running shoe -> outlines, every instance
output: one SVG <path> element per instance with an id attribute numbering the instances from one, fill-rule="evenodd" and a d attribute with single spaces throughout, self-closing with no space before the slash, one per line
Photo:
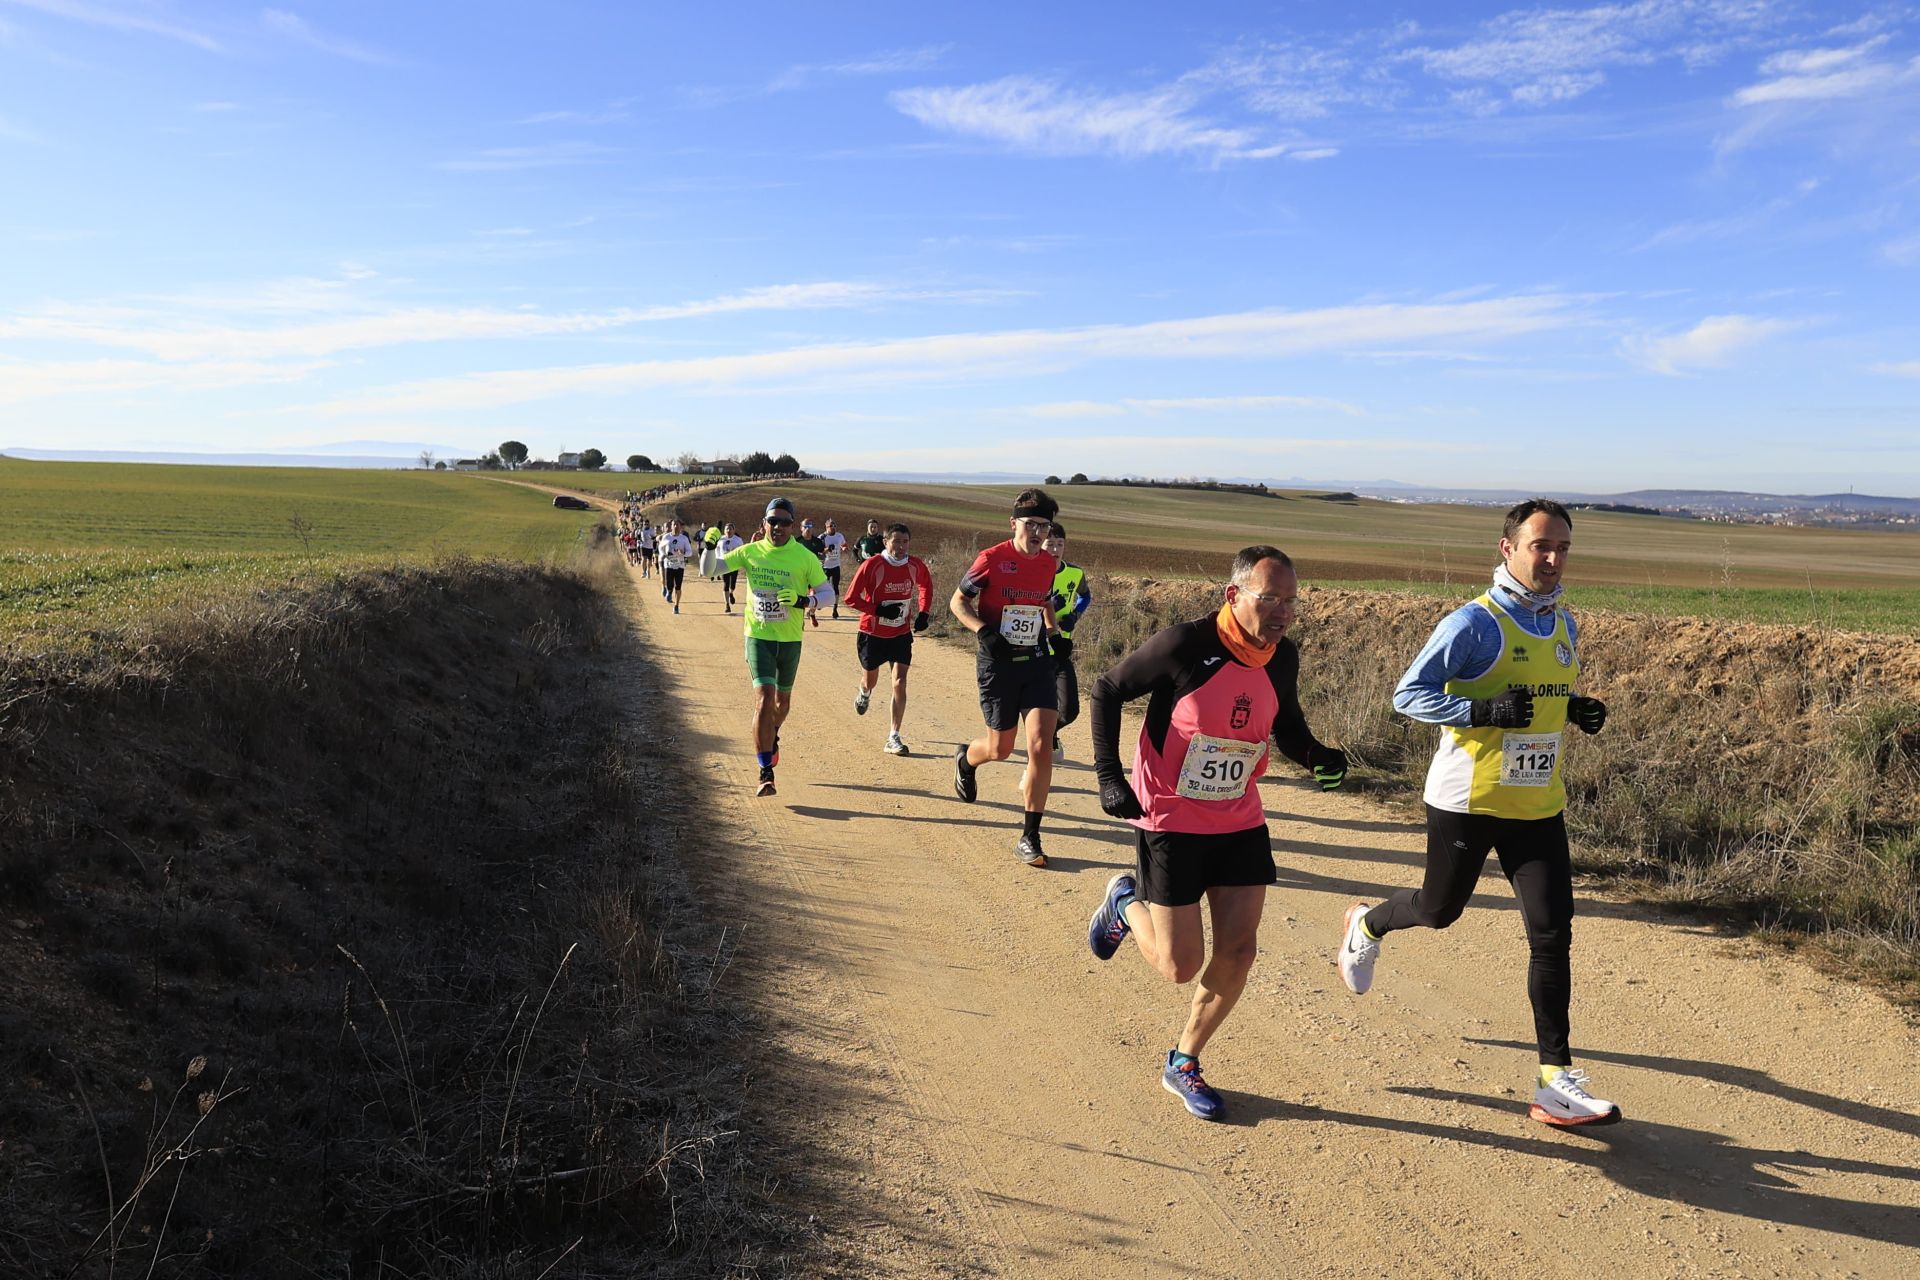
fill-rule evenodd
<path id="1" fill-rule="evenodd" d="M 1136 882 L 1131 874 L 1122 872 L 1110 878 L 1103 901 L 1090 918 L 1088 929 L 1088 944 L 1094 955 L 1102 961 L 1111 959 L 1131 930 L 1123 913 L 1117 905 L 1120 899 L 1136 893 Z"/>
<path id="2" fill-rule="evenodd" d="M 903 756 L 910 754 L 907 746 L 897 732 L 890 732 L 883 749 L 889 754 Z"/>
<path id="3" fill-rule="evenodd" d="M 770 766 L 762 766 L 759 772 L 759 779 L 755 797 L 766 797 L 775 795 L 776 791 L 774 769 Z"/>
<path id="4" fill-rule="evenodd" d="M 1054 756 L 1058 757 L 1063 754 L 1063 750 L 1061 740 L 1057 734 L 1053 739 L 1052 749 Z"/>
<path id="5" fill-rule="evenodd" d="M 1224 1111 L 1224 1102 L 1218 1092 L 1205 1083 L 1198 1060 L 1191 1060 L 1179 1066 L 1174 1065 L 1174 1050 L 1169 1050 L 1162 1076 L 1163 1087 L 1182 1101 L 1191 1114 L 1209 1121 L 1222 1119 Z"/>
<path id="6" fill-rule="evenodd" d="M 673 613 L 677 615 L 680 613 L 680 605 L 676 603 L 673 607 Z"/>
<path id="7" fill-rule="evenodd" d="M 1029 867 L 1038 868 L 1046 868 L 1047 862 L 1038 834 L 1030 835 L 1023 834 L 1016 846 L 1016 856 Z"/>
<path id="8" fill-rule="evenodd" d="M 1622 1119 L 1621 1108 L 1612 1102 L 1594 1097 L 1586 1087 L 1587 1073 L 1582 1069 L 1562 1068 L 1553 1074 L 1549 1082 L 1538 1086 L 1529 1112 L 1532 1119 L 1551 1125 L 1569 1127 L 1614 1124 Z"/>
<path id="9" fill-rule="evenodd" d="M 1354 994 L 1365 994 L 1370 989 L 1374 966 L 1380 951 L 1380 941 L 1369 936 L 1363 926 L 1364 917 L 1371 908 L 1367 903 L 1356 903 L 1348 908 L 1343 919 L 1343 940 L 1335 959 L 1346 987 Z"/>
<path id="10" fill-rule="evenodd" d="M 864 715 L 868 711 L 871 691 L 863 687 L 857 690 L 854 705 L 857 714 Z"/>
<path id="11" fill-rule="evenodd" d="M 957 796 L 964 802 L 973 803 L 977 796 L 977 767 L 969 764 L 967 760 L 968 744 L 963 743 L 956 748 L 955 757 L 954 789 Z"/>

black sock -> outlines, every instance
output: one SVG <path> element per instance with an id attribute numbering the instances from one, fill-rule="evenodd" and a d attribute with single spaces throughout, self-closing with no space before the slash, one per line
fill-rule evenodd
<path id="1" fill-rule="evenodd" d="M 1024 821 L 1023 834 L 1028 837 L 1038 838 L 1039 828 L 1043 813 L 1028 811 L 1023 814 Z"/>

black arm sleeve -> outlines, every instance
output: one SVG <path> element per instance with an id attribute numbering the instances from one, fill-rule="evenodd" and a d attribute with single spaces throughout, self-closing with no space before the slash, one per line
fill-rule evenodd
<path id="1" fill-rule="evenodd" d="M 1096 681 L 1091 698 L 1091 735 L 1096 772 L 1121 768 L 1119 745 L 1121 710 L 1124 703 L 1159 692 L 1170 692 L 1178 684 L 1180 673 L 1188 664 L 1183 641 L 1186 628 L 1177 625 L 1157 633 L 1125 659 L 1105 673 Z"/>
<path id="2" fill-rule="evenodd" d="M 1299 657 L 1297 648 L 1290 639 L 1282 638 L 1266 668 L 1278 700 L 1278 710 L 1273 727 L 1273 738 L 1280 751 L 1303 768 L 1310 768 L 1313 755 L 1322 747 L 1309 728 L 1299 701 L 1297 688 Z"/>

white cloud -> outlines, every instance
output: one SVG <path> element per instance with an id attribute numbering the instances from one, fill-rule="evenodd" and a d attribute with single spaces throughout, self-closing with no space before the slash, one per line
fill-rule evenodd
<path id="1" fill-rule="evenodd" d="M 162 390 L 195 392 L 264 384 L 296 382 L 327 366 L 327 362 L 204 361 L 187 365 L 131 360 L 35 361 L 0 359 L 0 403 L 17 403 L 33 399 Z"/>
<path id="2" fill-rule="evenodd" d="M 321 410 L 337 415 L 470 409 L 580 394 L 614 394 L 659 387 L 726 388 L 830 382 L 836 385 L 867 385 L 1002 373 L 1040 373 L 1098 360 L 1147 360 L 1266 357 L 1353 351 L 1414 341 L 1433 344 L 1493 342 L 1573 324 L 1570 298 L 1541 295 L 1435 305 L 1403 304 L 1360 305 L 1305 311 L 1264 310 L 1131 325 L 950 334 L 862 343 L 840 343 L 716 357 L 496 371 L 415 382 L 329 402 Z"/>
<path id="3" fill-rule="evenodd" d="M 820 78 L 864 77 L 899 74 L 930 69 L 939 63 L 951 46 L 937 45 L 881 51 L 864 57 L 837 63 L 817 64 L 795 64 L 777 75 L 767 85 L 767 92 L 780 92 L 800 89 Z"/>
<path id="4" fill-rule="evenodd" d="M 502 147 L 482 150 L 469 157 L 438 162 L 437 167 L 444 170 L 466 172 L 500 172 L 606 163 L 619 153 L 615 148 L 584 140 L 566 140 L 530 146 Z"/>
<path id="5" fill-rule="evenodd" d="M 1131 415 L 1156 415 L 1171 412 L 1264 413 L 1276 411 L 1322 410 L 1350 416 L 1364 416 L 1361 409 L 1349 403 L 1318 397 L 1278 395 L 1249 395 L 1245 396 L 1169 398 L 1132 398 L 1109 402 L 1083 401 L 1058 402 L 1028 406 L 1023 412 L 1041 418 L 1070 418 Z"/>
<path id="6" fill-rule="evenodd" d="M 1871 371 L 1890 376 L 1920 379 L 1920 360 L 1903 362 L 1883 363 L 1871 366 Z"/>
<path id="7" fill-rule="evenodd" d="M 1889 261 L 1900 266 L 1909 266 L 1920 265 L 1920 231 L 1887 242 L 1881 246 L 1882 255 Z"/>
<path id="8" fill-rule="evenodd" d="M 304 19 L 291 12 L 269 8 L 261 11 L 261 21 L 269 30 L 321 52 L 334 56 L 371 65 L 393 65 L 398 61 L 390 55 L 319 31 Z"/>
<path id="9" fill-rule="evenodd" d="M 1251 130 L 1218 126 L 1192 113 L 1197 95 L 1190 89 L 1174 85 L 1139 94 L 1100 95 L 1068 89 L 1053 81 L 1023 76 L 1011 76 L 992 82 L 961 87 L 917 88 L 895 92 L 890 98 L 895 108 L 935 130 L 1005 143 L 1019 150 L 1044 155 L 1113 155 L 1130 158 L 1161 154 L 1187 154 L 1213 161 L 1267 158 L 1286 153 L 1286 146 L 1265 145 Z"/>
<path id="10" fill-rule="evenodd" d="M 513 122 L 520 125 L 535 125 L 559 123 L 585 125 L 596 125 L 622 122 L 630 119 L 630 113 L 624 109 L 612 107 L 597 111 L 557 110 L 535 113 Z"/>
<path id="11" fill-rule="evenodd" d="M 1802 322 L 1741 315 L 1709 316 L 1684 333 L 1666 336 L 1645 336 L 1626 339 L 1621 351 L 1629 359 L 1653 371 L 1669 375 L 1677 375 L 1695 369 L 1722 367 L 1742 350 L 1802 326 Z"/>
<path id="12" fill-rule="evenodd" d="M 203 32 L 121 7 L 105 4 L 86 3 L 82 0 L 0 0 L 0 2 L 103 28 L 157 35 L 191 45 L 209 52 L 225 52 L 219 42 Z"/>
<path id="13" fill-rule="evenodd" d="M 1737 106 L 1753 106 L 1773 103 L 1829 101 L 1867 96 L 1920 78 L 1920 56 L 1903 63 L 1870 57 L 1887 42 L 1887 36 L 1880 36 L 1851 47 L 1790 51 L 1772 55 L 1760 63 L 1760 75 L 1768 78 L 1735 92 L 1730 101 Z"/>

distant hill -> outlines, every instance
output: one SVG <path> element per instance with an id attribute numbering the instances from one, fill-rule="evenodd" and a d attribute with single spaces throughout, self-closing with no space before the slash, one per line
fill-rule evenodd
<path id="1" fill-rule="evenodd" d="M 350 468 L 367 469 L 418 468 L 418 454 L 425 448 L 447 462 L 463 457 L 477 457 L 479 453 L 444 447 L 396 445 L 379 442 L 347 442 L 331 445 L 311 446 L 302 451 L 260 451 L 240 453 L 201 453 L 162 451 L 0 448 L 0 456 L 35 461 L 120 462 L 184 465 Z M 355 452 L 356 448 L 383 452 Z"/>

